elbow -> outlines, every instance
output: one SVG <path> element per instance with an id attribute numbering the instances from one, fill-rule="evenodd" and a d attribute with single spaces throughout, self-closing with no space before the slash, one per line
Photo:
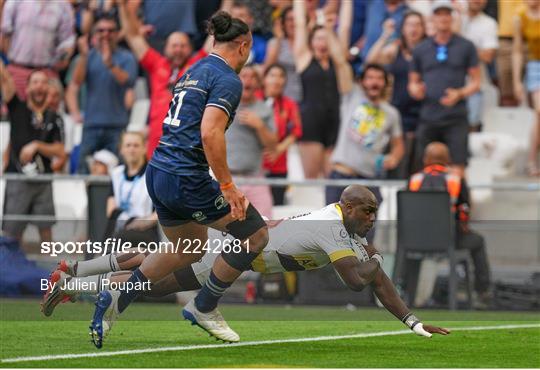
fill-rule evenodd
<path id="1" fill-rule="evenodd" d="M 369 281 L 360 275 L 357 274 L 346 281 L 346 284 L 350 290 L 357 292 L 359 292 L 363 290 L 368 284 L 369 286 Z"/>
<path id="2" fill-rule="evenodd" d="M 214 136 L 214 131 L 210 129 L 202 129 L 201 132 L 201 140 L 204 148 L 205 147 L 211 146 L 212 141 L 213 142 L 215 135 Z"/>
<path id="3" fill-rule="evenodd" d="M 359 292 L 363 291 L 363 290 L 368 284 L 361 279 L 359 281 L 352 283 L 348 284 L 348 288 L 352 290 L 352 291 Z"/>

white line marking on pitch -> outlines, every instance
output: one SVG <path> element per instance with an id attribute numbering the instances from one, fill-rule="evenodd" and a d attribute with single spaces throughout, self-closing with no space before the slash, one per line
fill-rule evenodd
<path id="1" fill-rule="evenodd" d="M 73 354 L 65 354 L 8 358 L 0 360 L 3 363 L 11 363 L 29 361 L 42 361 L 66 359 L 101 357 L 147 353 L 165 352 L 172 351 L 184 351 L 202 349 L 227 348 L 231 348 L 272 344 L 312 342 L 361 338 L 377 337 L 408 334 L 414 334 L 409 330 L 400 330 L 398 331 L 389 331 L 333 336 L 325 336 L 274 340 L 254 341 L 242 342 L 234 344 L 218 344 L 178 346 L 114 351 Z M 460 327 L 452 329 L 452 331 L 476 331 L 506 329 L 535 328 L 540 328 L 540 324 L 520 324 L 518 325 L 481 326 L 471 327 Z"/>

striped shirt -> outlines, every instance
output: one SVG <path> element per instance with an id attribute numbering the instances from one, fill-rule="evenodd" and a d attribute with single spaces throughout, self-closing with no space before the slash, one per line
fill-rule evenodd
<path id="1" fill-rule="evenodd" d="M 7 0 L 4 7 L 0 32 L 11 36 L 8 57 L 12 63 L 36 67 L 48 67 L 54 65 L 59 60 L 66 49 L 72 48 L 75 44 L 74 16 L 72 7 L 67 0 L 43 1 L 29 1 Z"/>

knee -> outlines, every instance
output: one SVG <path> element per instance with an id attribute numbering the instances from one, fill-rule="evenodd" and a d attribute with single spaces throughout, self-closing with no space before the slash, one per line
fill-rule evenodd
<path id="1" fill-rule="evenodd" d="M 469 240 L 470 249 L 475 250 L 485 250 L 485 241 L 483 237 L 483 236 L 476 232 L 472 231 L 470 231 L 468 236 Z"/>
<path id="2" fill-rule="evenodd" d="M 250 252 L 260 252 L 265 248 L 269 241 L 269 237 L 268 228 L 267 226 L 264 226 L 248 238 L 249 242 L 249 248 Z"/>

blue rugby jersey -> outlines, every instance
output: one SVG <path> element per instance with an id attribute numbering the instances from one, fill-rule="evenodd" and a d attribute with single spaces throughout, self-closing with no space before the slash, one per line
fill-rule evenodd
<path id="1" fill-rule="evenodd" d="M 222 57 L 216 54 L 211 54 L 192 66 L 176 84 L 173 91 L 173 98 L 169 106 L 169 110 L 163 122 L 163 134 L 149 164 L 169 173 L 180 175 L 189 175 L 208 171 L 208 166 L 201 139 L 201 124 L 204 111 L 207 106 L 215 106 L 225 111 L 229 118 L 228 126 L 232 122 L 241 97 L 242 89 L 242 84 L 237 74 Z"/>

